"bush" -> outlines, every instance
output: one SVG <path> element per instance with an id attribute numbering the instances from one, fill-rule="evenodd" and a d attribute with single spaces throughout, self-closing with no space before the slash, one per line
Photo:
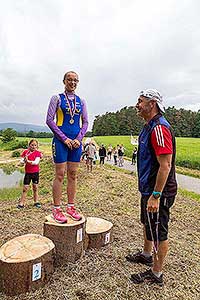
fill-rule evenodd
<path id="1" fill-rule="evenodd" d="M 93 132 L 91 131 L 87 131 L 85 135 L 85 137 L 92 137 L 93 136 Z"/>
<path id="2" fill-rule="evenodd" d="M 15 151 L 12 152 L 12 157 L 20 157 L 20 151 L 17 150 Z"/>
<path id="3" fill-rule="evenodd" d="M 17 140 L 16 146 L 18 147 L 14 149 L 22 148 L 25 149 L 28 147 L 28 141 L 19 141 Z"/>
<path id="4" fill-rule="evenodd" d="M 2 138 L 1 138 L 3 143 L 7 143 L 15 140 L 16 136 L 17 136 L 17 132 L 11 128 L 8 128 L 2 131 Z"/>
<path id="5" fill-rule="evenodd" d="M 3 145 L 3 149 L 6 150 L 13 150 L 21 148 L 26 149 L 28 146 L 28 141 L 20 141 L 16 140 L 16 141 L 9 142 Z"/>

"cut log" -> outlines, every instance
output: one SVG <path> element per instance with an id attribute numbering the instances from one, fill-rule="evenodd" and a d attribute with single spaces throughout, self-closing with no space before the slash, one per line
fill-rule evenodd
<path id="1" fill-rule="evenodd" d="M 105 219 L 93 217 L 89 217 L 87 218 L 86 227 L 86 234 L 85 245 L 85 249 L 90 248 L 99 248 L 103 246 L 108 245 L 113 239 L 112 232 L 113 224 Z"/>
<path id="2" fill-rule="evenodd" d="M 27 234 L 15 238 L 5 243 L 0 249 L 0 287 L 1 291 L 8 295 L 16 295 L 38 289 L 43 286 L 49 279 L 54 270 L 54 266 L 55 246 L 52 241 L 47 238 L 40 235 L 34 234 Z"/>
<path id="3" fill-rule="evenodd" d="M 44 224 L 44 235 L 53 241 L 55 245 L 56 251 L 56 255 L 55 259 L 57 265 L 62 265 L 67 263 L 65 262 L 74 262 L 83 256 L 84 252 L 85 225 L 86 220 L 83 215 L 81 221 L 75 221 L 68 217 L 67 223 L 62 224 L 58 223 L 53 219 L 51 215 L 48 215 Z"/>

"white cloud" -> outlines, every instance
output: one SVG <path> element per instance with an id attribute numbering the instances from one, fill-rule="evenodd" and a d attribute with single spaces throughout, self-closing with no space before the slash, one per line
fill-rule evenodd
<path id="1" fill-rule="evenodd" d="M 139 90 L 149 87 L 157 88 L 163 94 L 166 106 L 182 107 L 197 110 L 199 106 L 200 98 L 199 78 L 200 68 L 198 63 L 200 54 L 200 23 L 198 14 L 200 7 L 199 0 L 168 1 L 150 0 L 116 0 L 106 1 L 90 0 L 80 1 L 50 0 L 20 1 L 8 0 L 2 1 L 0 15 L 0 41 L 2 46 L 0 50 L 0 65 L 1 69 L 0 78 L 0 122 L 9 121 L 27 122 L 38 124 L 44 124 L 45 116 L 50 96 L 63 90 L 62 79 L 64 73 L 68 70 L 75 69 L 80 75 L 80 84 L 77 93 L 87 100 L 90 122 L 96 115 L 115 110 L 135 104 Z"/>

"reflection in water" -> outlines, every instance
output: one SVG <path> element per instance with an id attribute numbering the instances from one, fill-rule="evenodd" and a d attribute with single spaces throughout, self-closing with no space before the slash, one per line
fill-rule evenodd
<path id="1" fill-rule="evenodd" d="M 24 175 L 24 174 L 20 172 L 15 170 L 15 171 L 10 174 L 11 173 L 10 172 L 6 172 L 5 174 L 3 169 L 0 169 L 0 188 L 7 188 L 11 187 L 18 186 Z M 8 174 L 6 173 L 10 173 L 9 174 Z"/>

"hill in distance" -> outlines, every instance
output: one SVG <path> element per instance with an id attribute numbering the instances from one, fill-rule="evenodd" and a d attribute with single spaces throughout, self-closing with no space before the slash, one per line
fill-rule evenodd
<path id="1" fill-rule="evenodd" d="M 47 126 L 35 125 L 31 124 L 15 123 L 0 123 L 0 130 L 3 130 L 7 128 L 11 128 L 18 132 L 23 132 L 21 133 L 29 132 L 31 130 L 35 132 L 50 132 L 50 130 Z"/>

